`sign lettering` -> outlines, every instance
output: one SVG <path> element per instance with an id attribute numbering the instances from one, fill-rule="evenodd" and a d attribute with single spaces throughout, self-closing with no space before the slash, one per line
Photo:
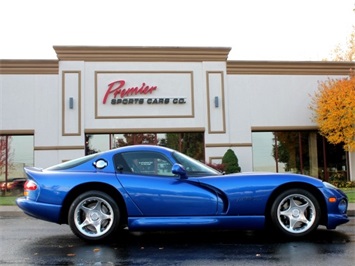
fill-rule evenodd
<path id="1" fill-rule="evenodd" d="M 103 99 L 103 104 L 106 104 L 107 98 L 112 94 L 114 99 L 119 95 L 122 99 L 127 96 L 137 95 L 141 94 L 145 95 L 150 94 L 157 89 L 157 86 L 149 86 L 144 83 L 142 83 L 141 87 L 138 87 L 124 88 L 125 82 L 124 80 L 118 80 L 108 84 L 108 88 Z"/>

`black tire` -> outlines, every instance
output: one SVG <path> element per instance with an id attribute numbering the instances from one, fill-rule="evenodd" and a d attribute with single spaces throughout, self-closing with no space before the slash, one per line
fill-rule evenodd
<path id="1" fill-rule="evenodd" d="M 271 208 L 271 221 L 273 226 L 284 235 L 290 237 L 301 237 L 309 234 L 318 227 L 321 214 L 320 205 L 316 198 L 309 192 L 303 189 L 291 189 L 281 193 L 275 200 Z"/>
<path id="2" fill-rule="evenodd" d="M 92 242 L 105 240 L 110 238 L 116 232 L 119 227 L 120 219 L 120 212 L 117 204 L 110 196 L 103 192 L 99 191 L 88 191 L 78 196 L 72 203 L 69 210 L 68 223 L 71 229 L 75 235 L 84 240 Z"/>

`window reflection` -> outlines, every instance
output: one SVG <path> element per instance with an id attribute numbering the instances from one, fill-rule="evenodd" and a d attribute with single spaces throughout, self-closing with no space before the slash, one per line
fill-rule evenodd
<path id="1" fill-rule="evenodd" d="M 34 162 L 34 157 L 33 152 L 34 148 L 33 141 L 33 136 L 11 135 L 0 135 L 0 181 L 9 181 L 15 178 L 20 178 L 24 177 L 24 173 L 23 168 L 26 166 L 33 166 Z"/>
<path id="2" fill-rule="evenodd" d="M 252 134 L 253 160 L 253 171 L 270 172 L 277 172 L 275 169 L 279 169 L 278 173 L 279 172 L 284 172 L 284 166 L 280 161 L 276 167 L 276 162 L 273 156 L 273 147 L 274 143 L 273 138 L 274 137 L 272 132 L 255 132 Z"/>
<path id="3" fill-rule="evenodd" d="M 113 134 L 85 134 L 85 153 L 86 155 L 103 151 L 116 148 L 130 145 L 145 144 L 165 146 L 181 152 L 200 161 L 204 161 L 204 132 L 185 132 L 183 133 L 135 133 Z"/>
<path id="4" fill-rule="evenodd" d="M 338 176 L 340 175 L 348 180 L 346 154 L 341 145 L 333 145 L 328 143 L 325 138 L 321 136 L 315 131 L 277 131 L 273 132 L 252 132 L 253 150 L 253 171 L 260 171 L 283 172 L 288 172 L 304 174 L 316 177 L 325 180 L 331 179 L 334 175 Z"/>

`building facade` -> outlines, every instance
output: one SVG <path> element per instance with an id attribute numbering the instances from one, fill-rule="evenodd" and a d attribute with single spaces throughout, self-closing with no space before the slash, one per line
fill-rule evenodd
<path id="1" fill-rule="evenodd" d="M 355 67 L 354 62 L 275 62 L 253 61 L 227 61 L 230 48 L 176 47 L 107 47 L 53 46 L 59 60 L 0 60 L 0 136 L 12 137 L 14 150 L 8 152 L 15 157 L 12 167 L 31 164 L 40 167 L 47 167 L 68 160 L 84 156 L 89 141 L 95 151 L 113 148 L 127 136 L 153 134 L 156 144 L 162 143 L 167 134 L 201 134 L 204 150 L 204 161 L 218 165 L 227 149 L 232 149 L 238 157 L 242 171 L 299 172 L 328 180 L 333 175 L 341 173 L 349 180 L 355 180 L 355 153 L 347 153 L 335 145 L 331 145 L 317 133 L 317 126 L 312 120 L 312 112 L 309 107 L 314 93 L 318 90 L 318 83 L 329 78 L 343 78 L 348 76 L 350 69 Z M 29 149 L 30 162 L 17 159 L 26 148 Z M 19 137 L 30 137 L 23 144 Z M 20 170 L 6 169 L 7 173 Z"/>

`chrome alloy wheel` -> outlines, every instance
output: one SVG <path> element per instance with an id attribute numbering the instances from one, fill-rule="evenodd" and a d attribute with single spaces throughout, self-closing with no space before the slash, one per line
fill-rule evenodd
<path id="1" fill-rule="evenodd" d="M 77 229 L 80 233 L 88 237 L 99 237 L 103 235 L 109 231 L 112 227 L 114 223 L 114 214 L 112 206 L 104 199 L 100 197 L 96 196 L 92 196 L 84 199 L 80 202 L 79 202 L 74 211 L 74 222 Z"/>
<path id="2" fill-rule="evenodd" d="M 317 216 L 317 210 L 313 202 L 306 196 L 302 194 L 291 194 L 283 198 L 278 205 L 277 210 L 277 216 L 278 222 L 281 227 L 288 232 L 292 234 L 300 234 L 307 231 L 314 226 Z"/>

